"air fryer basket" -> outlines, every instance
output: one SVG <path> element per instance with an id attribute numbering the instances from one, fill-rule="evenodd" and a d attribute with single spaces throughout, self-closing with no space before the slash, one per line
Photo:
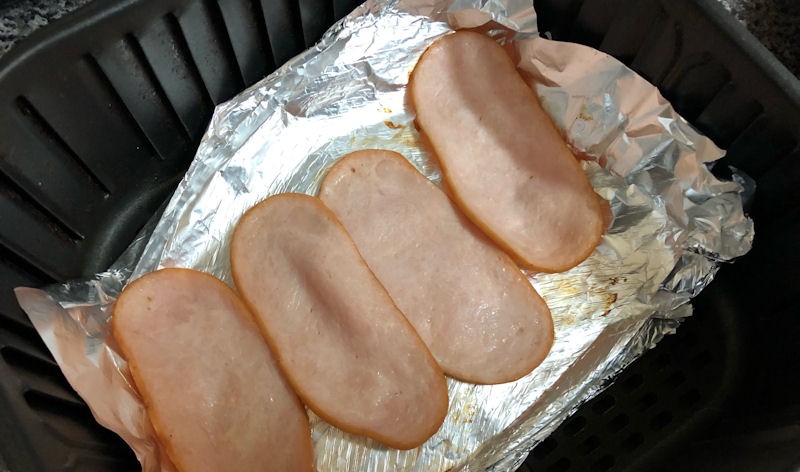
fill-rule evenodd
<path id="1" fill-rule="evenodd" d="M 12 471 L 99 470 L 139 470 L 135 457 L 117 437 L 94 422 L 87 407 L 71 389 L 13 297 L 11 289 L 90 275 L 108 266 L 173 189 L 191 159 L 215 106 L 315 42 L 326 28 L 357 5 L 354 0 L 127 0 L 93 3 L 28 38 L 0 60 L 0 408 L 0 454 Z M 714 169 L 724 175 L 731 164 L 751 175 L 759 184 L 750 209 L 757 226 L 753 252 L 721 270 L 715 282 L 695 300 L 695 315 L 628 369 L 609 388 L 579 410 L 531 454 L 524 467 L 534 471 L 725 468 L 739 470 L 767 470 L 800 464 L 800 384 L 798 301 L 791 296 L 800 276 L 800 100 L 799 83 L 713 0 L 535 0 L 541 29 L 559 39 L 580 42 L 611 53 L 657 85 L 683 116 L 730 152 Z"/>

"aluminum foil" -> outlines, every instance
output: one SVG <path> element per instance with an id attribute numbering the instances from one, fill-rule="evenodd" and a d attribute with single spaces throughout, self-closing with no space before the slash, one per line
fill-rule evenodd
<path id="1" fill-rule="evenodd" d="M 269 195 L 287 191 L 314 194 L 325 171 L 342 155 L 364 147 L 397 150 L 434 182 L 440 181 L 439 168 L 421 144 L 404 96 L 408 77 L 421 53 L 436 39 L 458 28 L 478 28 L 514 50 L 521 70 L 576 153 L 597 192 L 610 202 L 615 219 L 600 245 L 584 263 L 562 274 L 526 274 L 550 307 L 555 325 L 555 344 L 545 361 L 528 376 L 506 385 L 478 386 L 449 379 L 450 409 L 442 428 L 421 447 L 408 451 L 391 450 L 371 440 L 346 434 L 310 414 L 317 470 L 382 471 L 511 470 L 574 409 L 604 386 L 608 379 L 678 326 L 678 320 L 691 314 L 690 299 L 711 281 L 719 265 L 749 251 L 754 227 L 742 210 L 740 183 L 716 180 L 707 167 L 724 153 L 680 118 L 653 86 L 609 56 L 583 46 L 546 40 L 537 35 L 535 10 L 525 0 L 380 0 L 366 3 L 331 28 L 317 45 L 217 109 L 191 166 L 152 232 L 146 231 L 114 267 L 90 281 L 73 282 L 45 290 L 17 289 L 18 298 L 77 392 L 87 401 L 98 421 L 121 435 L 136 452 L 146 471 L 171 470 L 156 441 L 123 359 L 115 354 L 108 328 L 114 300 L 127 281 L 160 267 L 177 266 L 203 270 L 231 283 L 228 248 L 231 231 L 243 211 Z"/>

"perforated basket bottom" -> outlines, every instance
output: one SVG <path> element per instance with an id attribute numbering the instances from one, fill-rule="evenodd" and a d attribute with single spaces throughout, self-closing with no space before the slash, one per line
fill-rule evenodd
<path id="1" fill-rule="evenodd" d="M 699 428 L 711 421 L 721 402 L 726 398 L 731 387 L 732 367 L 725 354 L 738 338 L 738 331 L 722 311 L 707 309 L 708 301 L 702 298 L 696 305 L 696 314 L 682 323 L 676 334 L 667 337 L 627 368 L 601 393 L 585 404 L 558 428 L 553 434 L 534 449 L 519 471 L 526 472 L 606 471 L 611 470 L 639 470 L 652 461 L 655 455 L 676 441 L 685 439 Z"/>

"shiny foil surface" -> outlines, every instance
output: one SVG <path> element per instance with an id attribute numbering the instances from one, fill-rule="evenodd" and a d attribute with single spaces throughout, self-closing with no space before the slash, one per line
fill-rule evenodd
<path id="1" fill-rule="evenodd" d="M 77 281 L 41 290 L 18 288 L 17 297 L 75 389 L 88 403 L 98 421 L 119 434 L 134 448 L 146 471 L 173 470 L 157 443 L 124 361 L 114 352 L 108 329 L 114 300 L 127 281 L 160 267 L 178 266 L 204 270 L 231 284 L 228 248 L 232 229 L 245 210 L 270 195 L 283 192 L 315 193 L 326 170 L 345 153 L 366 147 L 397 150 L 434 182 L 441 178 L 433 157 L 422 147 L 404 96 L 409 75 L 422 52 L 436 39 L 458 28 L 479 28 L 518 52 L 518 67 L 573 148 L 597 192 L 609 201 L 615 219 L 590 258 L 566 273 L 526 274 L 550 307 L 555 325 L 555 342 L 546 360 L 528 376 L 511 383 L 483 387 L 449 379 L 450 410 L 442 428 L 420 448 L 401 452 L 336 429 L 310 413 L 318 471 L 378 471 L 515 470 L 529 450 L 614 375 L 679 324 L 677 320 L 691 314 L 690 299 L 710 283 L 720 264 L 747 253 L 753 238 L 753 222 L 743 214 L 740 183 L 716 180 L 707 167 L 725 153 L 683 121 L 654 87 L 610 56 L 586 47 L 539 38 L 534 9 L 524 0 L 392 0 L 368 2 L 332 27 L 316 45 L 240 95 L 218 107 L 191 166 L 162 213 L 110 270 L 89 281 Z"/>

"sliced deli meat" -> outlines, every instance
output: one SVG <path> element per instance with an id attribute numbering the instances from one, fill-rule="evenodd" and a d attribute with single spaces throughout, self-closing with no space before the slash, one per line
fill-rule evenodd
<path id="1" fill-rule="evenodd" d="M 515 380 L 532 371 L 546 356 L 553 342 L 553 323 L 547 306 L 510 258 L 467 219 L 442 191 L 420 173 L 399 153 L 381 150 L 363 150 L 346 155 L 330 169 L 321 185 L 320 198 L 335 213 L 352 237 L 364 259 L 425 342 L 446 373 L 460 379 L 476 383 L 491 384 Z"/>
<path id="2" fill-rule="evenodd" d="M 325 420 L 345 431 L 370 437 L 394 448 L 407 449 L 420 445 L 438 430 L 446 414 L 448 399 L 444 374 L 422 341 L 365 263 L 347 232 L 331 211 L 318 198 L 297 194 L 282 194 L 268 198 L 245 213 L 236 226 L 231 243 L 232 274 L 239 293 L 251 309 L 292 385 L 309 408 Z"/>
<path id="3" fill-rule="evenodd" d="M 313 471 L 311 435 L 306 411 L 282 374 L 245 305 L 228 286 L 208 274 L 186 269 L 163 269 L 143 276 L 126 287 L 117 301 L 112 322 L 113 335 L 129 365 L 132 377 L 145 405 L 158 439 L 177 468 L 186 472 L 234 470 L 285 471 Z"/>
<path id="4" fill-rule="evenodd" d="M 599 242 L 604 228 L 604 200 L 598 198 L 585 174 L 534 94 L 518 73 L 510 58 L 500 45 L 488 37 L 477 33 L 464 31 L 447 35 L 433 43 L 424 53 L 412 73 L 409 84 L 410 101 L 416 113 L 416 123 L 431 144 L 441 164 L 445 182 L 453 197 L 469 218 L 524 267 L 547 272 L 563 271 L 577 265 L 589 255 Z"/>

